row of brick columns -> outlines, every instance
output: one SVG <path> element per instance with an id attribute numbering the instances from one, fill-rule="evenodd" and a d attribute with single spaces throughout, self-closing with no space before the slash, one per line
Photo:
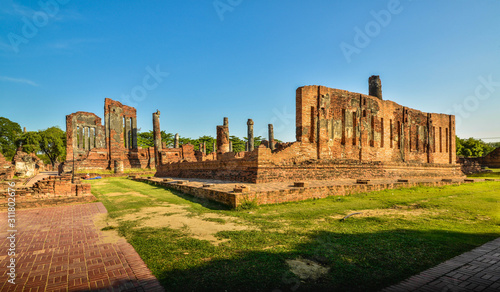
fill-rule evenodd
<path id="1" fill-rule="evenodd" d="M 228 119 L 226 116 L 222 126 L 217 126 L 217 141 L 216 145 L 217 153 L 220 154 L 230 152 L 232 152 L 232 144 L 230 140 L 229 132 Z M 247 127 L 248 141 L 246 145 L 246 151 L 252 151 L 255 149 L 254 128 L 254 123 L 252 119 L 248 119 L 247 123 Z M 269 141 L 269 146 L 273 151 L 275 148 L 274 131 L 272 123 L 268 125 Z"/>

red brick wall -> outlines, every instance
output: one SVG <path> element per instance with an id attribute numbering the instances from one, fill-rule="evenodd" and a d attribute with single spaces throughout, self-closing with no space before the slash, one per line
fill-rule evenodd
<path id="1" fill-rule="evenodd" d="M 496 168 L 500 168 L 500 148 L 497 148 L 492 152 L 485 156 L 486 157 L 479 158 L 479 162 L 483 165 L 489 167 Z"/>
<path id="2" fill-rule="evenodd" d="M 380 161 L 454 164 L 456 159 L 455 154 L 455 123 L 454 116 L 442 114 L 429 114 L 399 105 L 391 101 L 384 101 L 372 96 L 319 86 L 306 86 L 297 89 L 296 101 L 297 125 L 297 141 L 315 143 L 317 147 L 317 158 L 322 159 L 351 159 L 363 161 Z"/>

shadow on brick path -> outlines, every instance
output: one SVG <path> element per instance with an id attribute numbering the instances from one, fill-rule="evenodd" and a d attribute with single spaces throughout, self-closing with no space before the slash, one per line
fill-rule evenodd
<path id="1" fill-rule="evenodd" d="M 410 278 L 396 285 L 383 289 L 382 292 L 419 291 L 446 291 L 450 292 L 469 291 L 500 291 L 500 237 L 483 245 L 473 250 L 460 255 Z"/>

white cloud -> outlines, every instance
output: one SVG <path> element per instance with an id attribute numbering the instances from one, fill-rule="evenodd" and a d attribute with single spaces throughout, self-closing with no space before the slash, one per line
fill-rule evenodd
<path id="1" fill-rule="evenodd" d="M 15 78 L 4 76 L 0 76 L 0 81 L 3 81 L 16 83 L 27 84 L 33 86 L 38 86 L 40 85 L 30 80 L 26 79 L 19 78 Z"/>

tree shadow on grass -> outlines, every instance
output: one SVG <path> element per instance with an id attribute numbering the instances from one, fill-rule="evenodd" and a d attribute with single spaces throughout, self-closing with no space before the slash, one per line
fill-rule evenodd
<path id="1" fill-rule="evenodd" d="M 230 259 L 212 260 L 198 264 L 195 268 L 176 269 L 165 271 L 157 270 L 153 271 L 167 291 L 319 291 L 376 291 L 401 281 L 411 276 L 496 238 L 500 234 L 475 234 L 440 231 L 417 231 L 397 230 L 371 233 L 345 234 L 324 231 L 305 234 L 308 242 L 294 246 L 293 251 L 283 252 L 269 250 L 232 252 Z M 329 274 L 318 280 L 301 280 L 290 271 L 285 260 L 298 258 L 313 260 L 330 269 Z M 225 236 L 229 238 L 238 246 L 238 232 L 226 232 Z M 149 266 L 155 260 L 143 257 Z"/>

